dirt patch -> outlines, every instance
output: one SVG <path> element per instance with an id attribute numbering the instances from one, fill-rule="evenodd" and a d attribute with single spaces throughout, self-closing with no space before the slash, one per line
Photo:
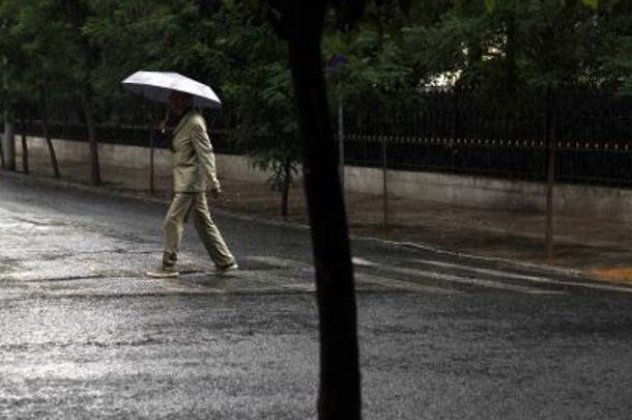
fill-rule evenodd
<path id="1" fill-rule="evenodd" d="M 596 269 L 589 271 L 589 274 L 598 279 L 606 281 L 612 281 L 624 283 L 632 284 L 632 267 L 621 267 L 619 268 L 610 268 Z"/>

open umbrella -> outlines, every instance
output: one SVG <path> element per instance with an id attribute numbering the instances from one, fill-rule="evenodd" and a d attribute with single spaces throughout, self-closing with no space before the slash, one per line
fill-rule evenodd
<path id="1" fill-rule="evenodd" d="M 165 103 L 168 101 L 168 97 L 171 91 L 178 91 L 188 93 L 193 96 L 194 106 L 216 109 L 221 107 L 221 101 L 212 89 L 208 86 L 175 72 L 138 71 L 125 79 L 122 83 L 125 88 L 133 92 L 153 101 Z"/>

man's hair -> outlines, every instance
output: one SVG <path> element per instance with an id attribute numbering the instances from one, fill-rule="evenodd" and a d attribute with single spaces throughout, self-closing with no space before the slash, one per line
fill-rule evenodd
<path id="1" fill-rule="evenodd" d="M 186 102 L 190 105 L 192 105 L 193 101 L 193 95 L 190 94 L 185 92 L 179 91 L 174 91 L 176 90 L 172 91 L 172 95 L 178 99 Z"/>

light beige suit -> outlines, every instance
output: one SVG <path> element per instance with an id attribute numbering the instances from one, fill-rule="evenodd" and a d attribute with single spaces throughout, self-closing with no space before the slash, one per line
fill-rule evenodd
<path id="1" fill-rule="evenodd" d="M 224 267 L 232 264 L 236 261 L 226 245 L 217 227 L 210 216 L 206 194 L 207 189 L 220 191 L 220 185 L 216 173 L 215 158 L 204 119 L 196 110 L 191 109 L 180 120 L 173 132 L 172 145 L 173 154 L 174 198 L 165 219 L 165 248 L 163 258 L 163 268 L 173 268 L 177 260 L 177 255 L 188 215 L 192 210 L 196 229 L 210 257 L 218 267 Z"/>

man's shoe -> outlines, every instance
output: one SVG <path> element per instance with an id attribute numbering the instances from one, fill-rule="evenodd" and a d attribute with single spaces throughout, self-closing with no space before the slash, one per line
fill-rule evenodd
<path id="1" fill-rule="evenodd" d="M 237 270 L 239 268 L 237 262 L 233 262 L 223 266 L 216 266 L 216 273 L 219 274 L 223 274 Z"/>
<path id="2" fill-rule="evenodd" d="M 157 278 L 169 278 L 178 277 L 179 273 L 172 267 L 162 267 L 161 269 L 149 271 L 148 270 L 146 274 L 150 277 Z"/>

